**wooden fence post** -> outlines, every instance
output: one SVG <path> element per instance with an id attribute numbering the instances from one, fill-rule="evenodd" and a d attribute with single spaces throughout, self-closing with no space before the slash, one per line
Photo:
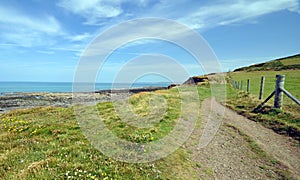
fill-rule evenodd
<path id="1" fill-rule="evenodd" d="M 264 87 L 265 78 L 263 75 L 261 78 L 260 90 L 259 94 L 259 98 L 260 100 L 263 99 L 263 95 Z"/>
<path id="2" fill-rule="evenodd" d="M 241 80 L 241 83 L 240 90 L 244 89 L 243 88 L 243 80 Z"/>
<path id="3" fill-rule="evenodd" d="M 283 93 L 282 89 L 284 89 L 284 87 L 285 75 L 276 75 L 276 82 L 275 93 L 274 108 L 277 108 L 282 109 Z"/>
<path id="4" fill-rule="evenodd" d="M 247 92 L 250 92 L 250 79 L 248 79 L 247 82 Z"/>
<path id="5" fill-rule="evenodd" d="M 237 89 L 239 89 L 240 85 L 239 81 L 237 81 Z"/>

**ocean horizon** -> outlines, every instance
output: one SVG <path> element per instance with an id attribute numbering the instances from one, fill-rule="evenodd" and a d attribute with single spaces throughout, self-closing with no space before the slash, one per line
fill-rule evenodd
<path id="1" fill-rule="evenodd" d="M 7 93 L 29 92 L 50 92 L 48 93 L 55 92 L 72 92 L 73 90 L 73 83 L 71 82 L 0 82 L 0 94 Z M 168 82 L 138 82 L 133 84 L 129 83 L 95 83 L 95 91 L 101 90 L 118 89 L 122 89 L 130 87 L 131 88 L 154 87 L 166 87 L 172 83 Z"/>

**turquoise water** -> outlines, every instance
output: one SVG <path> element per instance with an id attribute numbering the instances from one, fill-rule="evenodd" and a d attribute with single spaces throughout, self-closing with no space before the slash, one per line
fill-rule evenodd
<path id="1" fill-rule="evenodd" d="M 0 82 L 0 94 L 3 93 L 25 92 L 72 92 L 73 83 L 69 82 L 17 82 Z M 153 86 L 160 87 L 165 87 L 169 85 L 171 83 L 164 82 L 160 82 L 162 83 L 133 83 L 135 84 L 117 83 L 112 85 L 111 83 L 96 83 L 95 86 L 95 90 L 107 90 L 112 88 L 117 89 L 132 87 L 132 88 L 145 87 Z"/>

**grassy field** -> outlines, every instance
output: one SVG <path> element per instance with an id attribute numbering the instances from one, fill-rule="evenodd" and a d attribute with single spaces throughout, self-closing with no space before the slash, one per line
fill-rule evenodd
<path id="1" fill-rule="evenodd" d="M 300 106 L 284 95 L 283 101 L 283 105 L 282 110 L 278 110 L 271 108 L 273 107 L 274 97 L 258 112 L 254 112 L 255 108 L 274 91 L 276 78 L 275 79 L 276 74 L 282 74 L 286 76 L 285 85 L 285 89 L 292 93 L 296 98 L 300 99 L 300 93 L 299 89 L 300 79 L 300 70 L 285 70 L 283 71 L 254 71 L 248 72 L 244 71 L 234 72 L 229 73 L 229 76 L 235 81 L 243 81 L 243 91 L 237 90 L 231 87 L 228 87 L 227 92 L 228 96 L 227 105 L 239 113 L 255 121 L 260 122 L 267 127 L 272 129 L 277 132 L 281 134 L 286 134 L 296 139 L 300 140 Z M 258 100 L 260 86 L 261 76 L 265 76 L 265 85 L 263 97 L 263 100 Z M 246 85 L 247 79 L 250 79 L 250 93 L 246 93 Z"/>
<path id="2" fill-rule="evenodd" d="M 263 96 L 265 100 L 275 89 L 276 75 L 279 74 L 285 75 L 285 89 L 289 91 L 292 94 L 298 99 L 300 99 L 300 93 L 299 89 L 300 79 L 300 70 L 285 70 L 283 71 L 262 71 L 242 72 L 244 71 L 230 73 L 230 75 L 234 81 L 243 81 L 243 90 L 246 91 L 247 85 L 247 79 L 250 79 L 250 93 L 256 97 L 259 97 L 260 84 L 262 75 L 263 76 L 265 76 L 265 83 Z M 283 110 L 284 109 L 285 109 L 296 112 L 299 112 L 300 109 L 299 106 L 286 96 L 284 96 Z M 270 105 L 273 104 L 273 99 L 275 98 L 272 98 L 269 102 Z"/>
<path id="3" fill-rule="evenodd" d="M 234 70 L 235 72 L 242 71 L 248 71 L 246 72 L 255 71 L 270 71 L 274 70 L 278 71 L 287 70 L 291 70 L 300 69 L 300 54 L 296 54 L 298 55 L 295 55 L 278 59 L 269 61 L 262 63 L 252 65 L 244 67 L 239 68 Z"/>
<path id="4" fill-rule="evenodd" d="M 300 64 L 300 56 L 296 56 L 298 57 L 287 58 L 289 59 L 284 59 L 280 60 L 281 63 L 286 66 L 291 65 L 295 65 Z"/>
<path id="5" fill-rule="evenodd" d="M 178 149 L 168 157 L 148 163 L 140 163 L 140 164 L 120 162 L 106 156 L 92 146 L 82 133 L 74 114 L 73 108 L 43 107 L 34 109 L 18 110 L 14 110 L 4 114 L 0 115 L 0 179 L 173 179 L 176 177 L 188 177 L 192 179 L 196 179 L 196 174 L 192 173 L 196 163 L 189 160 L 189 153 L 183 148 Z M 99 103 L 96 107 L 101 113 L 103 120 L 110 129 L 119 137 L 132 142 L 139 142 L 144 143 L 159 140 L 171 131 L 179 116 L 180 104 L 178 96 L 178 90 L 174 88 L 175 89 L 159 91 L 151 93 L 143 93 L 132 96 L 129 101 L 134 112 L 141 116 L 147 116 L 161 107 L 157 103 L 155 108 L 151 102 L 151 96 L 160 96 L 165 98 L 164 102 L 168 104 L 167 109 L 162 118 L 154 127 L 148 128 L 135 128 L 124 124 L 116 114 L 114 107 L 110 102 Z M 201 100 L 210 96 L 210 89 L 207 87 L 198 87 Z"/>

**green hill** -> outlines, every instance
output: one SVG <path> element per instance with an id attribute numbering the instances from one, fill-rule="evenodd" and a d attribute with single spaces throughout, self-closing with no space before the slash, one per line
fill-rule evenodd
<path id="1" fill-rule="evenodd" d="M 261 63 L 245 67 L 239 68 L 234 70 L 234 72 L 241 71 L 268 71 L 273 70 L 278 71 L 282 70 L 295 69 L 300 69 L 300 54 L 298 54 L 296 55 L 290 56 L 273 60 L 263 63 Z"/>

